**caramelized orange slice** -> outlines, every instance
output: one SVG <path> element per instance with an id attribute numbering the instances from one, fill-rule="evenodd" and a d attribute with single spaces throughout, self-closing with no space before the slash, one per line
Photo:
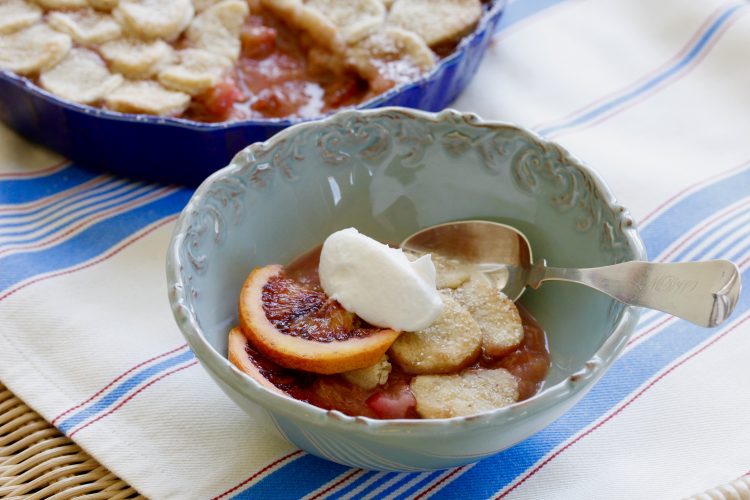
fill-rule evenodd
<path id="1" fill-rule="evenodd" d="M 249 346 L 247 339 L 239 328 L 233 328 L 230 332 L 228 338 L 228 359 L 239 369 L 254 379 L 262 386 L 268 389 L 278 392 L 283 392 L 270 382 L 263 373 L 263 367 L 254 362 L 254 357 L 247 350 Z"/>
<path id="2" fill-rule="evenodd" d="M 268 359 L 254 349 L 239 327 L 235 327 L 230 332 L 228 338 L 228 359 L 242 371 L 254 379 L 265 388 L 291 396 L 297 400 L 307 401 L 309 390 L 315 380 L 315 376 L 312 374 L 283 367 Z"/>
<path id="3" fill-rule="evenodd" d="M 395 330 L 378 328 L 368 324 L 336 302 L 330 299 L 320 290 L 287 277 L 281 265 L 271 265 L 254 270 L 247 279 L 240 294 L 239 313 L 242 331 L 257 350 L 281 366 L 322 374 L 333 374 L 363 368 L 375 364 L 400 334 Z"/>

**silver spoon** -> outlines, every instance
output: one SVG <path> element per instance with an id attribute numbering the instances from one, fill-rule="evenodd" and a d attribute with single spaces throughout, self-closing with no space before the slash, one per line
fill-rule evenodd
<path id="1" fill-rule="evenodd" d="M 478 270 L 489 274 L 497 280 L 499 288 L 510 298 L 517 300 L 528 285 L 535 289 L 545 281 L 555 280 L 579 283 L 604 293 L 626 304 L 660 310 L 702 326 L 711 327 L 719 325 L 730 316 L 738 300 L 741 288 L 741 279 L 738 267 L 730 261 L 719 260 L 679 263 L 654 263 L 635 261 L 595 268 L 581 269 L 547 267 L 545 260 L 533 261 L 530 243 L 520 231 L 508 225 L 486 221 L 460 221 L 432 226 L 405 238 L 400 247 L 413 251 L 435 253 L 472 264 Z"/>

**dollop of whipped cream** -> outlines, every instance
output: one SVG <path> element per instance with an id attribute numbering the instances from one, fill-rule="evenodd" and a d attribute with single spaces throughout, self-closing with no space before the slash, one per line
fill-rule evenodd
<path id="1" fill-rule="evenodd" d="M 327 295 L 337 301 L 347 310 L 354 313 L 372 325 L 404 331 L 417 331 L 428 327 L 441 313 L 443 304 L 436 287 L 436 271 L 429 254 L 411 262 L 401 250 L 392 248 L 360 233 L 354 228 L 347 228 L 331 234 L 325 241 L 322 247 L 319 265 L 319 280 Z"/>

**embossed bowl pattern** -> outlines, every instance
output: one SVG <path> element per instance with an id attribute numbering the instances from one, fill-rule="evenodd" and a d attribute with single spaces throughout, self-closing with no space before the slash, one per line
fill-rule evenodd
<path id="1" fill-rule="evenodd" d="M 237 323 L 237 298 L 243 281 L 254 266 L 286 262 L 323 241 L 333 231 L 350 226 L 383 241 L 399 241 L 419 228 L 459 219 L 487 219 L 514 225 L 526 233 L 537 256 L 553 265 L 587 267 L 645 258 L 643 247 L 627 211 L 618 205 L 599 177 L 561 148 L 513 125 L 483 122 L 474 115 L 448 111 L 435 114 L 397 108 L 343 112 L 314 123 L 295 125 L 266 142 L 254 144 L 239 152 L 230 165 L 209 177 L 197 190 L 177 222 L 167 259 L 169 295 L 175 318 L 197 358 L 222 389 L 242 408 L 254 415 L 264 408 L 282 435 L 307 452 L 344 464 L 368 469 L 409 471 L 444 468 L 472 462 L 508 447 L 546 426 L 581 398 L 621 352 L 637 321 L 638 311 L 585 288 L 565 283 L 551 283 L 525 294 L 522 301 L 548 332 L 553 363 L 542 392 L 525 401 L 473 417 L 430 420 L 376 420 L 328 411 L 267 391 L 226 360 L 226 332 Z"/>
<path id="2" fill-rule="evenodd" d="M 130 177 L 178 184 L 197 185 L 214 171 L 226 165 L 237 152 L 248 144 L 264 140 L 302 119 L 269 119 L 247 120 L 223 123 L 203 123 L 181 119 L 119 113 L 65 101 L 35 85 L 27 79 L 0 69 L 0 120 L 25 137 L 49 148 L 82 165 L 99 170 L 105 170 Z M 387 106 L 402 106 L 438 112 L 449 105 L 466 87 L 475 73 L 501 18 L 506 0 L 494 0 L 474 32 L 463 40 L 452 54 L 439 62 L 428 74 L 415 81 L 401 85 L 357 107 L 363 109 Z"/>

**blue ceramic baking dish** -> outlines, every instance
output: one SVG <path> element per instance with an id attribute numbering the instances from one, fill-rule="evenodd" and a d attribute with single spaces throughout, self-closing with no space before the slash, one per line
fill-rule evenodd
<path id="1" fill-rule="evenodd" d="M 302 119 L 282 119 L 247 120 L 225 123 L 203 123 L 180 119 L 118 113 L 64 101 L 38 87 L 25 78 L 0 69 L 0 120 L 28 139 L 46 146 L 83 166 L 136 178 L 177 184 L 196 185 L 213 172 L 227 165 L 235 154 L 249 144 L 264 140 Z M 505 6 L 505 0 L 495 0 L 484 14 L 476 30 L 462 41 L 455 51 L 419 80 L 401 85 L 357 107 L 361 109 L 388 106 L 401 106 L 433 111 L 444 109 L 462 92 L 474 75 L 496 29 Z"/>

